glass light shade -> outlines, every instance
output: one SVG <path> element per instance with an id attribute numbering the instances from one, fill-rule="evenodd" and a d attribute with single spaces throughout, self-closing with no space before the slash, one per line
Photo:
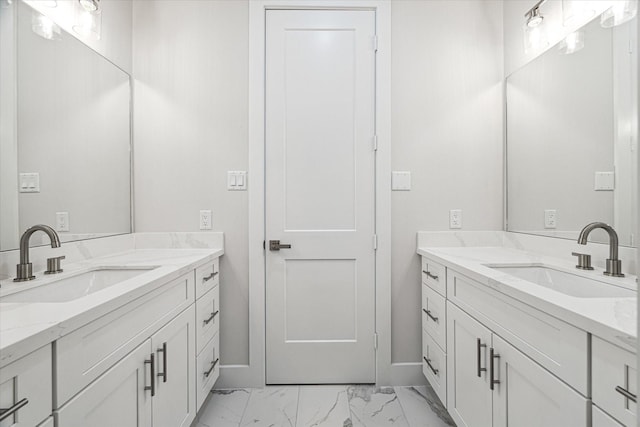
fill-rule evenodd
<path id="1" fill-rule="evenodd" d="M 605 28 L 610 28 L 625 23 L 632 19 L 637 15 L 638 7 L 638 0 L 616 0 L 611 8 L 607 9 L 601 16 L 601 26 Z"/>
<path id="2" fill-rule="evenodd" d="M 39 13 L 34 10 L 32 13 L 32 31 L 36 34 L 43 38 L 49 40 L 53 40 L 61 38 L 61 30 L 59 26 L 54 23 L 51 19 L 44 15 Z"/>
<path id="3" fill-rule="evenodd" d="M 568 54 L 572 54 L 584 48 L 585 44 L 585 35 L 584 31 L 576 31 L 566 36 L 560 43 L 558 47 L 561 53 Z"/>
<path id="4" fill-rule="evenodd" d="M 73 31 L 82 36 L 98 40 L 101 38 L 101 12 L 99 9 L 94 11 L 87 11 L 79 1 L 75 1 L 75 14 L 74 18 Z"/>
<path id="5" fill-rule="evenodd" d="M 41 0 L 37 2 L 39 3 L 38 4 L 43 6 L 53 8 L 57 7 L 57 0 Z"/>
<path id="6" fill-rule="evenodd" d="M 546 25 L 543 20 L 538 26 L 531 27 L 525 24 L 523 28 L 524 36 L 524 49 L 526 54 L 533 52 L 539 52 L 546 48 L 549 45 L 547 32 Z"/>
<path id="7" fill-rule="evenodd" d="M 595 15 L 594 2 L 593 0 L 562 0 L 563 20 L 564 27 L 575 27 L 581 24 L 583 24 Z"/>

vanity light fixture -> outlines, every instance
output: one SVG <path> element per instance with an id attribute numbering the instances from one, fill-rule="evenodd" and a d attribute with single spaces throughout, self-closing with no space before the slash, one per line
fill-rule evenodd
<path id="1" fill-rule="evenodd" d="M 79 35 L 97 40 L 101 39 L 101 12 L 99 0 L 78 0 L 74 2 L 75 14 L 73 29 Z"/>
<path id="2" fill-rule="evenodd" d="M 566 54 L 572 54 L 579 51 L 584 48 L 585 44 L 584 40 L 585 36 L 584 31 L 576 31 L 569 34 L 562 40 L 558 46 L 559 52 Z"/>
<path id="3" fill-rule="evenodd" d="M 61 31 L 60 27 L 53 22 L 50 18 L 34 10 L 32 13 L 32 31 L 36 34 L 45 39 L 50 40 L 58 40 L 61 36 Z"/>
<path id="4" fill-rule="evenodd" d="M 604 28 L 609 28 L 623 24 L 631 20 L 637 15 L 638 9 L 638 0 L 619 0 L 614 2 L 613 1 L 613 6 L 606 10 L 601 16 L 601 26 Z"/>
<path id="5" fill-rule="evenodd" d="M 548 43 L 546 27 L 544 20 L 544 16 L 540 13 L 539 7 L 547 1 L 545 0 L 540 0 L 528 11 L 525 14 L 526 21 L 523 28 L 524 34 L 524 40 L 525 54 L 534 51 L 539 51 L 548 46 Z"/>

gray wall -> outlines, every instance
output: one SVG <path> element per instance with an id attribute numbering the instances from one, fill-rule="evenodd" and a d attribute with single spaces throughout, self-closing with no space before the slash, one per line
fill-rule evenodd
<path id="1" fill-rule="evenodd" d="M 213 210 L 213 229 L 225 231 L 225 255 L 221 262 L 223 312 L 221 338 L 223 364 L 248 364 L 248 193 L 226 191 L 226 170 L 247 170 L 248 158 L 248 0 L 192 1 L 157 1 L 134 2 L 135 147 L 136 230 L 140 231 L 197 231 L 199 209 Z M 421 353 L 419 260 L 415 252 L 416 231 L 448 229 L 448 209 L 464 209 L 464 230 L 502 229 L 502 127 L 501 116 L 502 40 L 502 3 L 498 1 L 394 0 L 392 4 L 392 169 L 413 171 L 413 191 L 393 194 L 392 322 L 393 362 L 419 362 Z"/>

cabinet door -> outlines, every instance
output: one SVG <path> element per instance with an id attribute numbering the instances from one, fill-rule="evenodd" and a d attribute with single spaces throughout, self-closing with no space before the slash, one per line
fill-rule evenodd
<path id="1" fill-rule="evenodd" d="M 57 425 L 67 427 L 151 427 L 152 398 L 150 390 L 146 390 L 146 386 L 151 386 L 151 363 L 144 363 L 151 360 L 151 343 L 148 339 L 100 377 L 58 410 Z"/>
<path id="2" fill-rule="evenodd" d="M 478 322 L 451 303 L 447 303 L 447 408 L 458 427 L 486 427 L 492 425 L 492 395 L 489 389 L 487 366 L 488 358 L 488 350 L 491 345 L 491 332 Z"/>
<path id="3" fill-rule="evenodd" d="M 189 426 L 195 418 L 196 407 L 195 368 L 195 310 L 193 304 L 151 337 L 152 345 L 155 352 L 157 362 L 156 379 L 156 392 L 153 402 L 153 427 L 172 427 Z"/>
<path id="4" fill-rule="evenodd" d="M 494 370 L 493 378 L 500 382 L 494 386 L 493 405 L 494 427 L 504 427 L 508 426 L 521 427 L 537 426 L 542 427 L 554 426 L 573 427 L 587 427 L 588 401 L 582 396 L 556 377 L 499 337 L 494 334 L 493 338 Z"/>

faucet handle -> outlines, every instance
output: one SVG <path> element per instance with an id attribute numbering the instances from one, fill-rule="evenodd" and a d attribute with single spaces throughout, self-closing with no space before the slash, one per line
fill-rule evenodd
<path id="1" fill-rule="evenodd" d="M 67 257 L 63 256 L 59 256 L 59 257 L 48 258 L 47 261 L 47 270 L 43 273 L 46 274 L 54 274 L 63 272 L 63 269 L 61 267 L 61 260 L 65 259 Z"/>
<path id="2" fill-rule="evenodd" d="M 576 266 L 577 269 L 587 270 L 591 270 L 595 269 L 591 266 L 591 256 L 590 254 L 586 254 L 574 252 L 572 252 L 572 255 L 578 257 L 578 263 Z"/>

